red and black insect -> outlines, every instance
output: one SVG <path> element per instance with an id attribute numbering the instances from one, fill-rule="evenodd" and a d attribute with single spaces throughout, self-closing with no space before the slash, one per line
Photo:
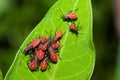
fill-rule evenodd
<path id="1" fill-rule="evenodd" d="M 50 36 L 48 38 L 45 36 L 43 36 L 40 38 L 33 39 L 28 45 L 25 50 L 25 54 L 32 53 L 34 54 L 28 54 L 32 57 L 29 58 L 32 58 L 29 63 L 28 66 L 30 70 L 31 71 L 35 71 L 38 67 L 39 65 L 41 70 L 41 71 L 45 71 L 47 68 L 48 66 L 49 68 L 49 61 L 54 62 L 52 63 L 56 63 L 58 62 L 58 58 L 60 59 L 58 55 L 57 54 L 58 50 L 60 46 L 60 39 L 62 38 L 63 34 L 62 30 L 58 30 L 60 31 L 57 31 L 54 37 Z"/>
<path id="2" fill-rule="evenodd" d="M 58 49 L 60 46 L 60 41 L 56 40 L 58 41 L 53 42 L 51 46 L 53 49 Z"/>
<path id="3" fill-rule="evenodd" d="M 58 30 L 60 31 L 57 31 L 55 37 L 54 36 L 54 41 L 56 41 L 60 39 L 61 39 L 61 38 L 63 34 L 62 30 Z"/>
<path id="4" fill-rule="evenodd" d="M 76 35 L 80 34 L 78 32 L 78 27 L 75 26 L 75 24 L 70 24 L 69 27 L 70 31 L 76 34 Z"/>
<path id="5" fill-rule="evenodd" d="M 35 60 L 35 56 L 30 62 L 28 66 L 31 71 L 35 71 L 36 70 L 38 66 L 38 62 L 36 58 Z"/>
<path id="6" fill-rule="evenodd" d="M 24 49 L 25 54 L 32 53 L 33 52 L 35 47 L 37 47 L 40 43 L 40 39 L 36 38 L 37 39 L 33 39 L 32 42 L 29 43 L 25 50 Z"/>
<path id="7" fill-rule="evenodd" d="M 40 48 L 41 50 L 46 51 L 49 46 L 50 46 L 51 42 L 50 40 L 47 40 L 46 43 L 42 44 Z"/>
<path id="8" fill-rule="evenodd" d="M 50 60 L 51 58 L 52 62 L 57 63 L 58 59 L 58 57 L 56 53 L 50 53 Z"/>
<path id="9" fill-rule="evenodd" d="M 76 21 L 78 17 L 77 14 L 76 14 L 72 12 L 69 12 L 71 13 L 65 14 L 62 16 L 64 22 L 65 21 L 69 21 L 67 22 L 72 21 Z"/>
<path id="10" fill-rule="evenodd" d="M 42 44 L 46 42 L 47 38 L 46 36 L 42 36 L 40 39 L 40 41 Z"/>
<path id="11" fill-rule="evenodd" d="M 35 54 L 37 55 L 35 55 L 39 61 L 43 59 L 45 55 L 45 51 L 44 53 L 40 48 L 39 50 L 35 50 Z"/>
<path id="12" fill-rule="evenodd" d="M 47 57 L 42 61 L 41 61 L 40 65 L 40 69 L 43 71 L 45 71 L 47 69 L 48 65 L 48 57 Z"/>
<path id="13" fill-rule="evenodd" d="M 64 14 L 62 10 L 62 9 L 59 10 L 63 13 L 62 17 L 63 21 L 71 22 L 69 21 L 73 22 L 71 21 L 76 21 L 78 17 L 79 16 L 75 13 L 73 12 L 78 10 L 79 9 L 72 10 L 68 12 L 70 13 Z"/>
<path id="14" fill-rule="evenodd" d="M 58 59 L 58 58 L 57 54 L 53 51 L 52 46 L 51 48 L 50 46 L 48 50 L 50 54 L 50 58 L 52 62 L 57 63 Z"/>

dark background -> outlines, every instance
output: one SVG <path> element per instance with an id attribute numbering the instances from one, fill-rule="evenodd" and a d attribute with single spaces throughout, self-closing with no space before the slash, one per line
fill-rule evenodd
<path id="1" fill-rule="evenodd" d="M 44 16 L 47 11 L 56 1 L 57 0 L 0 0 L 0 68 L 4 77 L 8 70 L 14 58 L 17 51 L 22 43 L 35 26 L 37 25 Z M 94 42 L 96 50 L 96 63 L 94 72 L 91 80 L 114 80 L 116 66 L 117 50 L 118 42 L 117 33 L 115 29 L 114 19 L 113 12 L 114 14 L 113 5 L 114 5 L 112 1 L 110 0 L 92 0 L 93 13 L 94 21 L 93 26 L 94 26 L 93 30 Z"/>

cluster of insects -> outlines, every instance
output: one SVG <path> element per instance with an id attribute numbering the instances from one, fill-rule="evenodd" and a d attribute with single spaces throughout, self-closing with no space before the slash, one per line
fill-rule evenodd
<path id="1" fill-rule="evenodd" d="M 55 37 L 53 38 L 49 37 L 48 39 L 46 36 L 43 36 L 40 38 L 33 39 L 28 45 L 25 50 L 25 55 L 28 55 L 28 53 L 31 57 L 31 59 L 29 63 L 28 62 L 28 66 L 31 71 L 35 71 L 39 66 L 41 70 L 44 71 L 46 70 L 49 64 L 49 60 L 50 61 L 54 63 L 57 63 L 58 59 L 58 54 L 57 56 L 58 49 L 60 46 L 60 40 L 63 35 L 63 32 L 60 30 L 59 29 L 56 33 Z"/>
<path id="2" fill-rule="evenodd" d="M 49 62 L 57 63 L 58 61 L 58 56 L 59 58 L 58 53 L 57 55 L 60 45 L 60 39 L 61 39 L 63 35 L 63 31 L 59 30 L 58 30 L 55 35 L 56 36 L 47 38 L 46 36 L 42 36 L 41 38 L 37 38 L 32 40 L 25 49 L 24 51 L 25 55 L 30 55 L 31 59 L 28 64 L 28 66 L 31 71 L 35 71 L 39 66 L 41 70 L 41 71 L 45 71 L 49 65 Z M 65 21 L 69 23 L 69 27 L 70 31 L 77 35 L 78 35 L 78 29 L 75 25 L 75 21 L 76 21 L 78 17 L 77 14 L 76 14 L 72 12 L 71 12 L 67 14 L 64 14 L 62 17 L 63 21 Z"/>

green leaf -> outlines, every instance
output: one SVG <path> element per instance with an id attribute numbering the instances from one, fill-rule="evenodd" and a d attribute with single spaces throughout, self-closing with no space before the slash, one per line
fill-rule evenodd
<path id="1" fill-rule="evenodd" d="M 116 68 L 115 73 L 115 79 L 113 80 L 119 80 L 120 78 L 119 74 L 120 76 L 120 41 L 119 39 L 118 46 L 118 51 L 117 60 L 117 64 L 115 70 Z"/>
<path id="2" fill-rule="evenodd" d="M 92 13 L 90 0 L 58 0 L 48 12 L 41 22 L 39 23 L 26 39 L 18 52 L 13 63 L 8 72 L 5 78 L 5 80 L 17 80 L 15 79 L 24 80 L 89 80 L 92 74 L 94 68 L 95 60 L 95 52 L 93 43 L 92 38 Z M 50 33 L 52 30 L 52 34 L 55 34 L 55 31 L 60 29 L 64 31 L 65 34 L 64 35 L 61 40 L 61 45 L 63 45 L 63 46 L 60 50 L 60 56 L 62 59 L 63 60 L 59 60 L 56 64 L 50 63 L 50 67 L 51 67 L 48 71 L 48 68 L 45 72 L 41 72 L 40 70 L 33 72 L 32 72 L 28 69 L 27 62 L 29 60 L 29 56 L 25 56 L 22 52 L 21 50 L 24 50 L 28 43 L 33 39 L 43 35 L 49 36 L 46 32 Z M 82 26 L 82 28 L 79 32 L 78 36 L 77 36 L 69 31 L 69 28 L 68 23 L 63 21 L 61 17 L 62 14 L 60 10 L 61 8 L 64 13 L 67 13 L 72 10 L 79 9 L 74 13 L 78 14 L 78 19 L 76 22 L 77 25 L 80 21 L 80 26 Z"/>
<path id="3" fill-rule="evenodd" d="M 0 72 L 0 80 L 3 80 L 3 77 L 1 69 Z"/>

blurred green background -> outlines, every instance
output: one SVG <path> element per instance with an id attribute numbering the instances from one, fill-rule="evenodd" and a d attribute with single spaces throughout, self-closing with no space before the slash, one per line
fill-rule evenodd
<path id="1" fill-rule="evenodd" d="M 17 51 L 25 39 L 32 30 L 40 21 L 44 16 L 47 11 L 57 0 L 0 0 L 0 68 L 3 74 L 3 78 L 4 77 L 10 66 L 14 58 Z M 118 57 L 117 58 L 118 41 L 117 34 L 115 30 L 114 22 L 113 9 L 113 5 L 112 0 L 92 0 L 92 2 L 94 22 L 93 26 L 94 26 L 93 30 L 94 38 L 94 42 L 96 50 L 96 63 L 94 72 L 91 80 L 114 80 L 115 78 L 114 79 L 116 68 L 116 61 Z"/>

